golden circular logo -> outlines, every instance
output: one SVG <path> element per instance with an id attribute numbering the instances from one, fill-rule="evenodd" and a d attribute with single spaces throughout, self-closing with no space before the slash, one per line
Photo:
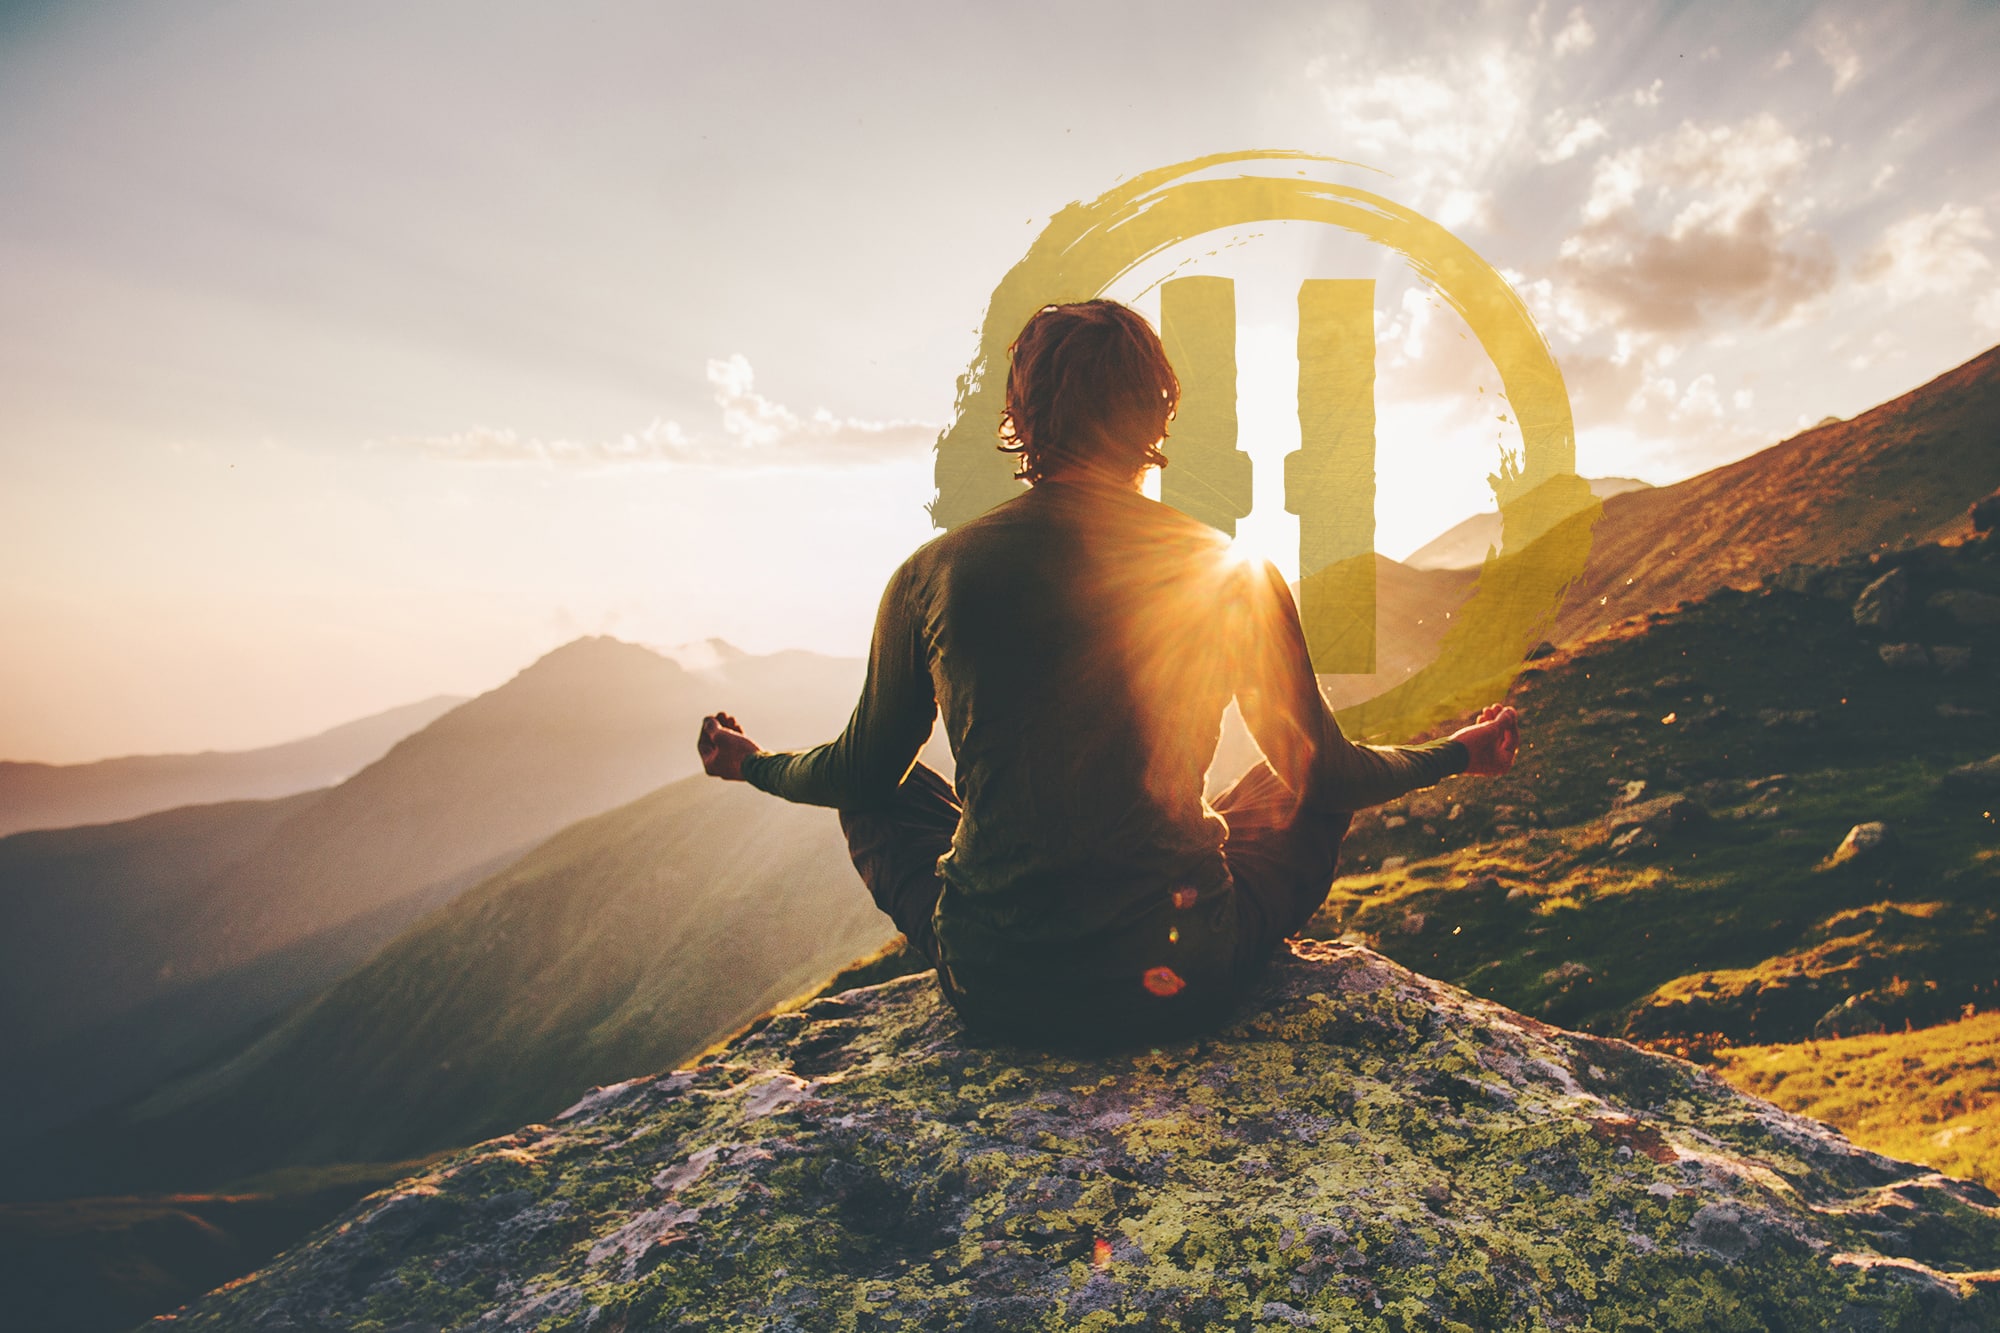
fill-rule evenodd
<path id="1" fill-rule="evenodd" d="M 1151 257 L 1208 232 L 1274 221 L 1319 222 L 1390 248 L 1466 322 L 1497 370 L 1523 446 L 1488 478 L 1500 507 L 1504 536 L 1430 664 L 1392 689 L 1340 714 L 1344 730 L 1358 739 L 1399 739 L 1503 694 L 1528 651 L 1548 630 L 1566 588 L 1582 573 L 1601 504 L 1575 471 L 1574 425 L 1562 375 L 1523 301 L 1494 268 L 1441 225 L 1376 193 L 1312 177 L 1313 166 L 1354 164 L 1309 153 L 1260 150 L 1210 155 L 1145 174 L 1058 214 L 992 293 L 975 358 L 958 382 L 954 417 L 936 445 L 934 524 L 949 529 L 1020 493 L 1010 458 L 993 448 L 1004 394 L 1007 347 L 1033 314 L 1047 304 L 1095 298 Z M 1372 281 L 1314 280 L 1301 285 L 1300 394 L 1302 448 L 1286 459 L 1287 509 L 1300 515 L 1300 610 L 1315 668 L 1323 674 L 1353 669 L 1357 645 L 1372 662 L 1374 634 Z M 1188 439 L 1185 395 L 1162 488 L 1176 471 L 1206 473 L 1206 506 L 1179 505 L 1227 531 L 1248 508 L 1248 459 L 1235 451 L 1233 397 L 1225 436 L 1211 439 L 1200 423 Z M 1234 320 L 1225 279 L 1187 277 L 1162 288 L 1162 334 L 1179 373 L 1189 360 L 1224 366 L 1233 392 L 1233 350 L 1216 357 L 1216 320 Z"/>

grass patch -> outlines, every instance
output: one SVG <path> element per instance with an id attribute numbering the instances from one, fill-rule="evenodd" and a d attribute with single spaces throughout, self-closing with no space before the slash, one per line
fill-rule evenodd
<path id="1" fill-rule="evenodd" d="M 1742 1047 L 1715 1052 L 1715 1071 L 1739 1088 L 1791 1110 L 1832 1124 L 1861 1146 L 2000 1189 L 2000 1013 L 1986 1012 L 1935 1027 L 1806 1043 Z"/>

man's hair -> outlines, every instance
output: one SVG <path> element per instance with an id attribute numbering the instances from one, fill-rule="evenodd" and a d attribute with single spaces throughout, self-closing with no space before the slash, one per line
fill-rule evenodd
<path id="1" fill-rule="evenodd" d="M 1009 349 L 1011 362 L 999 430 L 1000 450 L 1021 455 L 1015 477 L 1034 483 L 1059 464 L 1080 463 L 1128 476 L 1148 465 L 1165 466 L 1168 460 L 1156 448 L 1177 408 L 1181 388 L 1158 336 L 1142 315 L 1116 301 L 1099 299 L 1045 306 L 1032 317 Z"/>

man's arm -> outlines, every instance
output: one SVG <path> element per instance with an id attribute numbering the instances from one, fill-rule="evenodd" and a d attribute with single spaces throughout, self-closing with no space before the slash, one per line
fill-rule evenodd
<path id="1" fill-rule="evenodd" d="M 1247 727 L 1280 778 L 1303 797 L 1310 781 L 1323 807 L 1355 811 L 1382 803 L 1467 770 L 1472 756 L 1466 743 L 1453 737 L 1413 746 L 1356 746 L 1344 735 L 1319 691 L 1295 602 L 1281 574 L 1271 562 L 1263 561 L 1259 569 L 1246 573 L 1245 622 L 1241 629 L 1238 702 Z"/>
<path id="2" fill-rule="evenodd" d="M 741 759 L 741 776 L 755 786 L 794 802 L 850 809 L 877 807 L 892 797 L 932 730 L 936 705 L 922 634 L 921 615 L 912 595 L 913 569 L 907 561 L 891 579 L 878 608 L 862 694 L 843 733 L 837 739 L 807 750 L 790 752 L 757 752 Z"/>

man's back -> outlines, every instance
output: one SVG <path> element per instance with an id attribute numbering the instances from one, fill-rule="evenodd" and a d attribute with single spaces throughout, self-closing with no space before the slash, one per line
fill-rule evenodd
<path id="1" fill-rule="evenodd" d="M 965 812 L 940 871 L 946 885 L 937 909 L 937 931 L 948 956 L 974 967 L 990 959 L 1100 939 L 1182 889 L 1205 896 L 1226 893 L 1230 877 L 1221 850 L 1227 828 L 1202 799 L 1203 777 L 1219 736 L 1222 713 L 1240 683 L 1235 650 L 1258 574 L 1216 530 L 1125 487 L 1081 479 L 1045 482 L 927 545 L 912 557 L 909 585 L 936 699 L 957 764 L 956 790 Z"/>

